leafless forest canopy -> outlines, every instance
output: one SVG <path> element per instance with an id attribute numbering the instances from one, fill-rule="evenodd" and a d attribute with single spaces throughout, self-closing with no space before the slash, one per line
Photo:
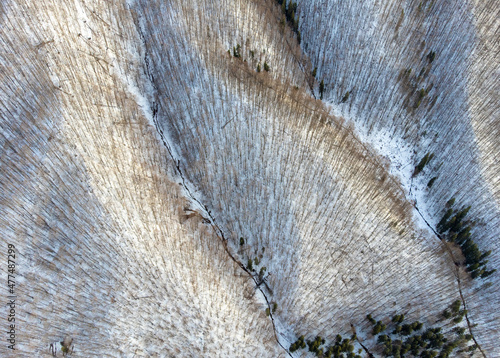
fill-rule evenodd
<path id="1" fill-rule="evenodd" d="M 0 356 L 14 357 L 164 357 L 322 357 L 308 349 L 290 349 L 293 342 L 323 337 L 324 357 L 339 335 L 352 338 L 353 356 L 388 356 L 373 326 L 394 328 L 394 316 L 404 314 L 406 322 L 420 322 L 422 331 L 437 327 L 447 337 L 465 336 L 450 356 L 496 357 L 500 355 L 500 273 L 473 279 L 470 248 L 473 242 L 488 270 L 500 266 L 500 102 L 500 6 L 494 0 L 420 1 L 375 1 L 297 0 L 297 4 L 273 0 L 8 0 L 0 2 L 0 239 L 5 258 L 0 270 L 7 293 L 7 246 L 15 245 L 15 351 L 1 336 Z M 444 309 L 464 317 L 456 323 L 443 317 Z M 3 318 L 2 333 L 10 326 Z"/>

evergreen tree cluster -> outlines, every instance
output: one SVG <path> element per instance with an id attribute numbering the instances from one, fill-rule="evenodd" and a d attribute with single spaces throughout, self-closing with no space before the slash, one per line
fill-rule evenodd
<path id="1" fill-rule="evenodd" d="M 491 250 L 482 253 L 475 242 L 473 241 L 471 231 L 474 224 L 463 222 L 470 209 L 470 206 L 459 210 L 454 210 L 452 207 L 455 201 L 453 197 L 447 204 L 447 209 L 437 226 L 437 230 L 447 241 L 456 243 L 460 247 L 465 259 L 465 263 L 467 270 L 473 279 L 479 277 L 486 278 L 495 272 L 497 269 L 488 270 L 486 266 L 487 262 L 486 258 L 491 254 Z"/>
<path id="2" fill-rule="evenodd" d="M 239 43 L 235 46 L 233 46 L 232 53 L 235 58 L 239 58 L 243 60 L 241 50 L 241 46 Z M 264 70 L 268 73 L 271 69 L 268 63 L 265 61 L 263 65 Z M 252 59 L 255 57 L 255 50 L 250 50 L 249 52 Z M 261 72 L 261 68 L 260 61 L 257 66 L 257 72 Z M 231 50 L 229 49 L 227 54 L 231 54 Z"/>
<path id="3" fill-rule="evenodd" d="M 334 343 L 327 347 L 320 347 L 325 344 L 325 339 L 320 336 L 316 336 L 314 340 L 307 340 L 307 345 L 309 352 L 315 353 L 316 357 L 327 358 L 360 358 L 362 357 L 354 353 L 354 337 L 350 338 L 341 338 L 343 337 L 337 333 L 336 339 Z M 294 352 L 300 349 L 306 348 L 306 344 L 304 340 L 304 336 L 300 336 L 290 347 L 290 352 Z"/>
<path id="4" fill-rule="evenodd" d="M 400 314 L 402 315 L 396 315 L 392 318 L 392 322 L 397 323 L 395 324 L 399 323 L 402 323 L 405 317 L 404 314 Z"/>
<path id="5" fill-rule="evenodd" d="M 306 344 L 304 340 L 304 336 L 303 335 L 299 337 L 289 348 L 290 352 L 294 352 L 300 349 L 306 348 Z"/>
<path id="6" fill-rule="evenodd" d="M 372 334 L 375 335 L 376 335 L 382 332 L 386 329 L 386 325 L 380 321 L 376 321 L 372 329 Z"/>
<path id="7" fill-rule="evenodd" d="M 434 153 L 427 153 L 420 161 L 416 167 L 415 167 L 413 175 L 414 176 L 418 175 L 424 168 L 433 158 L 434 157 Z"/>
<path id="8" fill-rule="evenodd" d="M 410 324 L 404 324 L 402 325 L 396 324 L 395 328 L 392 333 L 393 334 L 400 334 L 404 336 L 408 336 L 412 334 L 414 330 L 415 331 L 422 329 L 423 324 L 417 321 Z"/>
<path id="9" fill-rule="evenodd" d="M 446 309 L 444 310 L 442 315 L 445 319 L 449 319 L 453 318 L 453 322 L 457 324 L 461 322 L 463 319 L 463 317 L 467 314 L 467 310 L 460 310 L 461 304 L 460 300 L 456 300 Z"/>
<path id="10" fill-rule="evenodd" d="M 297 3 L 290 0 L 287 5 L 287 0 L 275 0 L 281 7 L 282 12 L 285 19 L 288 24 L 292 30 L 297 36 L 297 40 L 300 45 L 301 39 L 301 35 L 299 29 L 299 20 L 296 16 L 297 7 Z"/>
<path id="11" fill-rule="evenodd" d="M 321 352 L 320 351 L 320 346 L 325 343 L 325 339 L 319 336 L 315 336 L 317 337 L 312 341 L 308 340 L 307 343 L 307 344 L 309 348 L 309 352 L 312 352 L 317 354 L 320 353 L 322 353 L 322 349 Z"/>
<path id="12" fill-rule="evenodd" d="M 258 265 L 260 265 L 260 258 L 261 260 L 263 256 L 262 254 L 258 256 L 256 256 L 253 260 L 252 258 L 248 258 L 247 262 L 247 266 L 246 266 L 249 271 L 253 271 L 255 272 Z M 265 266 L 263 267 L 261 267 L 259 272 L 259 276 L 263 276 L 265 273 L 267 269 Z M 241 238 L 240 240 L 240 245 L 241 243 Z"/>
<path id="13" fill-rule="evenodd" d="M 452 321 L 447 324 L 454 326 L 449 332 L 443 333 L 440 327 L 433 327 L 423 330 L 424 324 L 418 321 L 403 323 L 405 319 L 404 314 L 395 314 L 391 320 L 375 320 L 370 313 L 365 317 L 372 325 L 372 335 L 377 336 L 377 344 L 375 349 L 385 357 L 403 358 L 407 357 L 446 358 L 453 357 L 455 353 L 471 352 L 478 348 L 476 344 L 468 346 L 468 341 L 473 339 L 472 335 L 466 333 L 466 328 L 457 326 L 467 312 L 461 309 L 461 300 L 455 300 L 442 314 L 444 319 Z M 312 340 L 305 341 L 304 336 L 300 336 L 290 347 L 290 353 L 306 347 L 319 358 L 356 358 L 361 356 L 354 353 L 354 342 L 356 338 L 355 333 L 350 339 L 344 338 L 338 334 L 333 344 L 325 347 L 325 339 L 318 335 Z M 381 335 L 387 328 L 392 328 L 386 333 Z"/>
<path id="14" fill-rule="evenodd" d="M 414 108 L 418 108 L 420 105 L 423 99 L 427 94 L 427 92 L 425 88 L 423 88 L 418 91 L 417 92 L 417 98 L 415 103 Z M 422 76 L 425 70 L 424 68 L 420 71 L 419 77 Z"/>
<path id="15" fill-rule="evenodd" d="M 241 58 L 241 52 L 240 54 L 241 49 L 241 45 L 239 44 L 236 45 L 238 46 L 233 47 L 233 56 L 237 58 Z"/>
<path id="16" fill-rule="evenodd" d="M 459 347 L 463 350 L 468 351 L 475 349 L 475 345 L 467 347 L 467 342 L 473 337 L 465 332 L 465 328 L 456 326 L 453 330 L 457 336 L 446 336 L 441 332 L 441 328 L 429 328 L 421 333 L 417 333 L 423 329 L 423 324 L 419 321 L 403 324 L 404 318 L 404 314 L 394 316 L 389 324 L 394 326 L 391 334 L 382 334 L 377 337 L 378 350 L 381 351 L 384 357 L 393 357 L 398 358 L 409 357 L 446 358 L 451 357 L 453 352 Z M 454 318 L 463 316 L 466 312 L 460 309 L 460 301 L 458 300 L 450 305 L 448 309 L 443 312 L 443 316 L 448 319 L 453 318 L 453 323 L 456 324 L 460 322 Z M 384 323 L 374 320 L 369 314 L 367 318 L 375 327 Z"/>

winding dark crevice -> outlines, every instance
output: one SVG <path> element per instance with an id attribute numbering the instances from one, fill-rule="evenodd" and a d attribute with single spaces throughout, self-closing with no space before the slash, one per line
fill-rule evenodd
<path id="1" fill-rule="evenodd" d="M 355 328 L 353 324 L 351 322 L 351 327 L 352 331 L 356 338 L 356 340 L 362 348 L 367 354 L 369 358 L 375 358 L 373 354 L 370 352 L 366 346 L 364 346 L 357 335 L 356 329 Z"/>
<path id="2" fill-rule="evenodd" d="M 460 298 L 462 302 L 463 307 L 466 313 L 465 316 L 469 332 L 476 346 L 482 354 L 484 358 L 488 358 L 477 341 L 472 331 L 472 325 L 469 320 L 466 302 L 462 292 L 462 288 L 459 269 L 456 259 L 452 252 L 446 243 L 445 239 L 435 230 L 423 216 L 415 202 L 414 207 L 420 216 L 426 224 L 432 231 L 446 249 L 455 264 L 455 274 L 457 281 Z"/>
<path id="3" fill-rule="evenodd" d="M 180 165 L 180 161 L 176 159 L 167 141 L 158 121 L 158 110 L 159 106 L 156 98 L 159 91 L 150 68 L 150 61 L 146 45 L 145 37 L 139 22 L 139 18 L 132 15 L 134 23 L 138 32 L 144 48 L 144 54 L 145 72 L 153 88 L 155 98 L 151 106 L 151 110 L 153 118 L 153 122 L 160 136 L 161 141 L 167 150 L 172 160 L 174 161 L 176 170 L 181 179 L 183 188 L 191 199 L 203 208 L 208 217 L 207 221 L 211 226 L 217 236 L 221 241 L 226 252 L 231 260 L 235 263 L 254 281 L 256 290 L 259 290 L 266 302 L 271 320 L 275 339 L 279 346 L 291 357 L 293 357 L 286 347 L 285 348 L 279 340 L 270 302 L 261 285 L 264 280 L 259 280 L 245 267 L 243 263 L 239 261 L 231 251 L 228 245 L 228 240 L 225 236 L 223 231 L 216 222 L 210 211 L 206 205 L 196 198 L 186 184 L 186 180 Z"/>
<path id="4" fill-rule="evenodd" d="M 358 338 L 356 339 L 357 341 L 363 349 L 368 355 L 369 358 L 375 358 L 375 357 L 361 342 Z"/>

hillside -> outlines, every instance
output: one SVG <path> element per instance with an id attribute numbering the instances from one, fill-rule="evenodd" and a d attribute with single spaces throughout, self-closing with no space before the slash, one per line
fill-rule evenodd
<path id="1" fill-rule="evenodd" d="M 464 224 L 471 226 L 471 236 L 481 252 L 491 251 L 487 268 L 499 267 L 500 202 L 499 119 L 498 6 L 492 1 L 455 3 L 372 1 L 360 3 L 298 0 L 295 28 L 278 2 L 268 0 L 152 1 L 14 0 L 1 3 L 0 165 L 2 247 L 16 246 L 16 351 L 0 344 L 0 355 L 16 357 L 50 356 L 49 344 L 72 339 L 70 357 L 314 357 L 307 349 L 290 352 L 290 347 L 302 334 L 310 341 L 318 335 L 324 338 L 324 353 L 339 335 L 350 337 L 355 329 L 354 354 L 385 356 L 366 315 L 389 325 L 393 315 L 405 314 L 406 322 L 421 321 L 424 330 L 438 326 L 450 341 L 461 326 L 467 335 L 452 356 L 498 356 L 500 289 L 498 271 L 486 278 L 471 278 L 460 246 L 440 240 L 436 231 L 450 199 L 455 197 L 455 215 L 470 205 Z M 442 313 L 457 298 L 465 318 L 456 324 L 442 317 Z M 415 168 L 428 152 L 435 155 L 418 175 Z M 473 353 L 459 351 L 478 344 Z M 7 281 L 7 265 L 2 265 L 2 275 Z"/>

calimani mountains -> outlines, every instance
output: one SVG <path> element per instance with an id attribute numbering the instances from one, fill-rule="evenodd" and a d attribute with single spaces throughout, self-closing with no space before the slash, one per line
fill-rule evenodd
<path id="1" fill-rule="evenodd" d="M 500 5 L 494 0 L 377 0 L 355 1 L 319 0 L 5 0 L 0 3 L 0 218 L 2 295 L 0 357 L 404 357 L 500 357 L 500 351 L 500 171 Z"/>

